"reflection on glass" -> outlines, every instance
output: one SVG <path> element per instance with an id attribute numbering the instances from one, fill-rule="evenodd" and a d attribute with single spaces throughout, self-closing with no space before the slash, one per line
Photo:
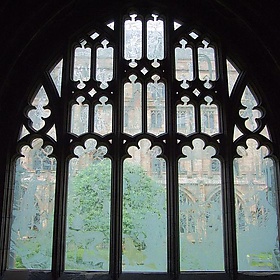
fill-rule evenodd
<path id="1" fill-rule="evenodd" d="M 60 97 L 61 95 L 61 90 L 62 76 L 62 72 L 63 60 L 60 60 L 60 62 L 56 64 L 56 65 L 52 70 L 50 73 L 51 76 L 56 88 L 59 95 Z"/>
<path id="2" fill-rule="evenodd" d="M 74 104 L 72 107 L 71 114 L 71 132 L 77 134 L 75 135 L 80 135 L 84 133 L 88 132 L 88 124 L 89 108 L 88 104 L 84 104 L 83 101 L 84 103 L 85 98 L 80 96 L 76 100 L 78 104 Z"/>
<path id="3" fill-rule="evenodd" d="M 136 20 L 137 15 L 134 14 L 129 16 L 132 18 L 130 20 L 126 20 L 124 26 L 124 58 L 127 60 L 131 60 L 130 64 L 129 62 L 130 67 L 136 67 L 138 63 L 134 60 L 140 60 L 142 56 L 142 23 L 140 20 Z"/>
<path id="4" fill-rule="evenodd" d="M 88 139 L 85 143 L 85 147 L 77 146 L 74 151 L 76 158 L 71 159 L 69 163 L 68 184 L 67 217 L 66 240 L 66 255 L 65 266 L 66 270 L 85 270 L 108 271 L 109 267 L 109 261 L 110 207 L 111 183 L 111 163 L 109 159 L 105 159 L 104 156 L 107 152 L 106 148 L 102 146 L 97 148 L 97 142 L 92 139 Z"/>
<path id="5" fill-rule="evenodd" d="M 106 104 L 108 100 L 108 98 L 104 96 L 102 96 L 99 100 L 101 104 L 99 104 L 95 105 L 94 116 L 94 132 L 98 133 L 99 134 L 104 135 L 112 132 L 112 105 L 110 104 Z"/>
<path id="6" fill-rule="evenodd" d="M 49 117 L 51 113 L 50 109 L 45 109 L 45 106 L 48 105 L 49 101 L 48 97 L 42 85 L 38 92 L 35 96 L 32 102 L 32 106 L 36 107 L 28 112 L 28 116 L 32 122 L 31 126 L 36 130 L 39 130 L 44 127 L 45 123 L 45 119 Z"/>
<path id="7" fill-rule="evenodd" d="M 189 81 L 193 80 L 193 64 L 192 49 L 189 47 L 187 47 L 187 41 L 183 39 L 180 41 L 181 47 L 176 47 L 175 50 L 175 68 L 176 78 L 178 81 L 182 81 L 181 87 L 185 89 L 189 87 L 187 83 L 187 81 Z"/>
<path id="8" fill-rule="evenodd" d="M 147 58 L 150 60 L 154 60 L 152 64 L 153 67 L 159 67 L 159 65 L 158 60 L 162 60 L 164 57 L 164 25 L 162 20 L 157 20 L 158 16 L 153 14 L 153 20 L 148 20 L 147 23 Z"/>
<path id="9" fill-rule="evenodd" d="M 83 40 L 80 44 L 82 46 L 75 49 L 74 57 L 73 78 L 74 81 L 79 81 L 79 83 L 77 87 L 81 89 L 85 87 L 84 81 L 88 81 L 90 79 L 91 67 L 91 48 L 87 47 L 86 46 L 87 42 Z"/>
<path id="10" fill-rule="evenodd" d="M 43 147 L 43 139 L 34 139 L 30 147 L 26 146 L 22 147 L 21 152 L 23 156 L 16 161 L 15 168 L 14 192 L 12 205 L 12 221 L 11 232 L 10 251 L 8 267 L 15 269 L 43 269 L 47 270 L 51 269 L 53 226 L 54 197 L 55 189 L 56 167 L 56 162 L 54 158 L 49 157 L 53 150 L 51 146 Z"/>
<path id="11" fill-rule="evenodd" d="M 130 83 L 125 83 L 124 88 L 124 124 L 123 122 L 124 127 L 123 129 L 125 133 L 132 135 L 134 135 L 141 132 L 142 130 L 142 87 L 141 83 L 137 82 L 136 81 L 137 77 L 134 75 L 129 76 Z"/>
<path id="12" fill-rule="evenodd" d="M 262 116 L 261 111 L 255 108 L 258 104 L 254 96 L 248 87 L 246 87 L 243 94 L 241 100 L 241 104 L 247 109 L 242 109 L 238 112 L 242 118 L 246 119 L 245 124 L 246 128 L 250 130 L 251 131 L 253 131 L 258 128 L 258 124 L 256 120 Z"/>
<path id="13" fill-rule="evenodd" d="M 180 225 L 180 241 L 181 271 L 189 271 L 220 271 L 224 270 L 224 260 L 222 220 L 221 191 L 221 173 L 219 160 L 212 158 L 215 154 L 215 148 L 208 146 L 204 148 L 204 142 L 199 139 L 195 139 L 192 143 L 194 147 L 192 150 L 189 146 L 183 146 L 183 154 L 187 157 L 179 159 L 178 166 L 178 176 L 180 191 L 179 201 Z"/>
<path id="14" fill-rule="evenodd" d="M 226 60 L 227 66 L 228 85 L 229 96 L 230 94 L 231 96 L 232 90 L 235 84 L 238 77 L 239 73 L 238 69 L 233 66 L 228 60 Z"/>
<path id="15" fill-rule="evenodd" d="M 104 89 L 108 87 L 108 82 L 112 80 L 113 76 L 113 51 L 114 51 L 112 47 L 107 47 L 108 43 L 110 43 L 106 40 L 104 40 L 100 43 L 103 45 L 103 48 L 97 48 L 96 55 L 96 80 L 101 82 L 100 88 Z"/>
<path id="16" fill-rule="evenodd" d="M 209 43 L 205 40 L 202 41 L 202 42 L 204 46 L 203 48 L 201 47 L 198 48 L 198 52 L 199 72 L 199 79 L 203 81 L 206 81 L 205 86 L 206 87 L 211 87 L 211 83 L 209 86 L 209 80 L 213 81 L 216 80 L 217 75 L 216 74 L 215 52 L 213 47 L 208 47 Z"/>
<path id="17" fill-rule="evenodd" d="M 166 124 L 165 113 L 165 85 L 163 82 L 159 82 L 160 78 L 157 74 L 152 76 L 153 83 L 148 83 L 147 88 L 147 106 L 148 132 L 149 132 L 155 135 L 158 135 L 165 132 L 166 127 L 165 122 Z"/>
<path id="18" fill-rule="evenodd" d="M 194 110 L 194 106 L 190 104 L 188 104 L 189 100 L 189 98 L 184 96 L 181 99 L 183 103 L 184 104 L 181 104 L 177 105 L 177 132 L 187 135 L 191 134 L 191 133 L 195 132 L 195 127 Z"/>
<path id="19" fill-rule="evenodd" d="M 246 149 L 240 145 L 237 150 L 240 157 L 234 160 L 234 172 L 235 194 L 239 199 L 239 203 L 236 203 L 237 237 L 238 267 L 240 271 L 280 270 L 279 253 L 278 222 L 279 218 L 277 214 L 277 203 L 276 199 L 277 193 L 276 187 L 275 168 L 273 160 L 267 157 L 268 151 L 266 147 L 262 146 L 258 149 L 258 144 L 254 139 L 250 139 L 245 143 L 249 146 Z"/>
<path id="20" fill-rule="evenodd" d="M 160 147 L 154 147 L 150 150 L 151 144 L 149 141 L 144 139 L 139 142 L 140 149 L 133 147 L 128 148 L 131 158 L 124 160 L 123 187 L 123 229 L 122 262 L 124 271 L 141 271 L 164 272 L 167 268 L 166 252 L 167 248 L 166 241 L 166 196 L 165 192 L 166 180 L 165 161 L 157 157 L 161 152 Z"/>
<path id="21" fill-rule="evenodd" d="M 217 105 L 216 105 L 212 103 L 213 99 L 211 97 L 207 96 L 205 97 L 206 105 L 204 104 L 201 105 L 201 132 L 211 135 L 212 135 L 219 132 L 219 120 L 218 109 Z"/>

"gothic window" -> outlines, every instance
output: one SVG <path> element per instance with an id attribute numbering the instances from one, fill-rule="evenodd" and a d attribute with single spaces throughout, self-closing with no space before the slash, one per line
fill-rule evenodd
<path id="1" fill-rule="evenodd" d="M 67 52 L 51 69 L 46 69 L 22 112 L 23 121 L 20 125 L 11 172 L 13 180 L 7 189 L 7 196 L 12 199 L 2 240 L 6 240 L 3 260 L 7 273 L 20 273 L 24 270 L 39 273 L 47 270 L 55 277 L 82 279 L 88 275 L 94 280 L 103 275 L 116 279 L 120 275 L 140 274 L 143 279 L 151 275 L 157 279 L 171 279 L 175 275 L 187 279 L 190 275 L 213 273 L 230 277 L 244 271 L 279 271 L 279 217 L 276 163 L 274 159 L 274 145 L 265 108 L 257 89 L 227 55 L 224 50 L 221 40 L 169 15 L 146 10 L 144 12 L 123 14 L 120 21 L 116 18 L 85 30 L 69 40 Z M 120 28 L 115 28 L 115 20 Z"/>

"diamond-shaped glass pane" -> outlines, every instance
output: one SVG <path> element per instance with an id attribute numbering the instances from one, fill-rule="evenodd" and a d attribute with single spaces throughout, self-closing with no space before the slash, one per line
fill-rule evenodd
<path id="1" fill-rule="evenodd" d="M 145 67 L 141 69 L 141 71 L 145 76 L 148 72 L 148 71 Z"/>

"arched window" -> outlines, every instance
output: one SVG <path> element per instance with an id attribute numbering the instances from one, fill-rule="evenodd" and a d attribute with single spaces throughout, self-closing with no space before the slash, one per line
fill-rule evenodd
<path id="1" fill-rule="evenodd" d="M 130 277 L 134 274 L 155 279 L 180 275 L 181 279 L 203 274 L 226 278 L 244 271 L 279 271 L 280 265 L 276 170 L 273 151 L 274 144 L 266 114 L 256 87 L 246 77 L 243 70 L 238 68 L 233 58 L 227 57 L 220 39 L 168 14 L 146 9 L 145 12 L 127 12 L 121 16 L 88 28 L 70 38 L 67 51 L 56 64 L 43 72 L 22 113 L 24 121 L 20 125 L 17 143 L 17 154 L 13 155 L 12 181 L 7 190 L 7 196 L 12 198 L 6 221 L 5 239 L 7 248 L 4 266 L 11 275 L 22 275 L 22 269 L 41 276 L 45 270 L 57 277 L 91 277 Z"/>

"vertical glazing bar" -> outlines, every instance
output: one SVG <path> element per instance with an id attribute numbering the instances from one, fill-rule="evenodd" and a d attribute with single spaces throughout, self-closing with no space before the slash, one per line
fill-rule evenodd
<path id="1" fill-rule="evenodd" d="M 166 93 L 167 115 L 167 132 L 168 136 L 167 143 L 167 150 L 166 152 L 168 156 L 167 167 L 167 245 L 168 273 L 173 276 L 178 277 L 180 268 L 179 265 L 180 261 L 179 250 L 179 204 L 178 181 L 177 154 L 176 150 L 173 150 L 177 147 L 176 132 L 176 113 L 175 94 L 172 90 L 171 84 L 174 84 L 175 74 L 173 71 L 173 67 L 170 67 L 165 70 L 167 83 Z M 166 42 L 170 42 L 166 46 L 166 58 L 167 62 L 163 65 L 173 65 L 172 57 L 174 50 L 173 45 L 170 40 L 170 34 L 174 33 L 173 23 L 168 16 L 165 23 L 165 30 Z"/>

